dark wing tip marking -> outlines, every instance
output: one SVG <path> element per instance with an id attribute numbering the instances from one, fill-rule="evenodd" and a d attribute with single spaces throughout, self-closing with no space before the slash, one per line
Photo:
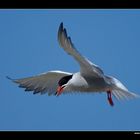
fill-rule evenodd
<path id="1" fill-rule="evenodd" d="M 64 34 L 66 37 L 67 39 L 67 32 L 65 28 L 63 28 L 63 22 L 61 22 L 59 27 L 58 34 L 59 35 L 63 33 L 64 33 Z"/>
<path id="2" fill-rule="evenodd" d="M 63 32 L 65 37 L 68 38 L 67 36 L 67 32 L 65 28 L 64 28 Z"/>
<path id="3" fill-rule="evenodd" d="M 41 92 L 43 91 L 39 88 L 37 88 L 35 89 L 34 87 L 26 85 L 26 84 L 19 83 L 19 82 L 15 80 L 17 79 L 14 79 L 8 76 L 6 76 L 6 78 L 20 85 L 17 87 L 21 88 L 25 88 L 25 91 L 32 91 L 34 95 L 35 94 Z"/>
<path id="4" fill-rule="evenodd" d="M 60 23 L 60 28 L 63 28 L 63 22 Z"/>
<path id="5" fill-rule="evenodd" d="M 63 22 L 61 22 L 58 30 L 58 41 L 61 45 L 60 38 L 63 32 Z"/>
<path id="6" fill-rule="evenodd" d="M 72 42 L 70 37 L 68 37 L 68 40 L 70 44 L 74 47 L 74 44 Z M 75 47 L 75 49 L 76 49 L 76 48 Z"/>
<path id="7" fill-rule="evenodd" d="M 13 81 L 15 79 L 10 78 L 12 77 L 6 76 L 6 78 Z"/>
<path id="8" fill-rule="evenodd" d="M 58 34 L 58 40 L 61 45 L 62 45 L 60 41 L 62 36 L 64 36 L 67 41 L 72 45 L 73 45 L 73 44 L 70 37 L 68 36 L 66 28 L 63 28 L 63 23 L 62 21 L 59 27 Z"/>
<path id="9" fill-rule="evenodd" d="M 19 83 L 18 82 L 17 80 L 12 78 L 8 76 L 5 77 L 15 83 Z"/>
<path id="10" fill-rule="evenodd" d="M 61 33 L 63 30 L 63 22 L 60 23 L 62 24 L 60 24 L 58 33 Z"/>
<path id="11" fill-rule="evenodd" d="M 34 90 L 28 87 L 24 90 L 27 91 L 32 91 Z"/>

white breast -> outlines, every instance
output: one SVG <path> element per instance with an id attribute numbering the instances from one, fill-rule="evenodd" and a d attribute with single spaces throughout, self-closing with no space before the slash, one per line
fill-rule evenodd
<path id="1" fill-rule="evenodd" d="M 77 92 L 75 91 L 81 91 L 81 92 L 85 90 L 86 89 L 88 89 L 88 84 L 85 79 L 81 76 L 80 72 L 76 73 L 75 73 L 72 78 L 67 84 L 66 89 L 65 87 L 65 92 L 72 92 L 70 91 L 75 92 L 73 91 Z"/>
<path id="2" fill-rule="evenodd" d="M 69 82 L 69 84 L 77 87 L 84 87 L 82 86 L 87 87 L 88 87 L 88 84 L 86 80 L 81 76 L 80 72 L 76 73 L 75 73 L 72 78 Z"/>

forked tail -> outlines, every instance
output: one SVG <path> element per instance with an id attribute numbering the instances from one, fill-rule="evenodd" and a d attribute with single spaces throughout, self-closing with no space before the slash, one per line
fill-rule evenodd
<path id="1" fill-rule="evenodd" d="M 109 102 L 111 106 L 113 106 L 113 102 L 111 97 L 111 93 L 117 100 L 120 100 L 127 99 L 127 100 L 135 98 L 140 98 L 140 96 L 136 94 L 129 91 L 128 90 L 120 81 L 113 77 L 107 76 L 106 77 L 107 81 L 110 85 L 110 89 L 107 91 L 108 99 Z"/>

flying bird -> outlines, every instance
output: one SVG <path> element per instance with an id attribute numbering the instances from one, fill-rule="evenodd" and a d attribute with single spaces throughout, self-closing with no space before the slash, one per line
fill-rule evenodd
<path id="1" fill-rule="evenodd" d="M 102 69 L 101 68 L 90 61 L 85 57 L 81 55 L 77 49 L 75 47 L 71 39 L 68 35 L 66 29 L 63 27 L 63 23 L 61 23 L 58 30 L 58 40 L 60 47 L 62 47 L 67 54 L 70 55 L 76 60 L 80 67 L 80 71 L 75 73 L 71 73 L 62 71 L 55 70 L 57 71 L 50 71 L 31 77 L 24 78 L 20 79 L 13 79 L 7 76 L 7 78 L 20 85 L 18 87 L 25 88 L 25 91 L 33 91 L 33 94 L 41 93 L 40 94 L 48 93 L 48 95 L 53 95 L 58 96 L 65 93 L 74 92 L 78 92 L 85 93 L 83 92 L 90 93 L 99 93 L 103 92 L 107 94 L 107 99 L 109 104 L 112 106 L 114 105 L 112 98 L 112 94 L 117 100 L 128 99 L 138 97 L 140 97 L 138 95 L 129 91 L 128 90 L 120 81 L 115 78 L 114 77 L 105 75 Z"/>

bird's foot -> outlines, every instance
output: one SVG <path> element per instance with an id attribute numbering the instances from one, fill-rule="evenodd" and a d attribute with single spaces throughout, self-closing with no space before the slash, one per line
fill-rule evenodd
<path id="1" fill-rule="evenodd" d="M 115 106 L 114 105 L 112 98 L 112 95 L 111 97 L 112 93 L 111 90 L 108 90 L 107 93 L 108 101 L 111 106 Z"/>

